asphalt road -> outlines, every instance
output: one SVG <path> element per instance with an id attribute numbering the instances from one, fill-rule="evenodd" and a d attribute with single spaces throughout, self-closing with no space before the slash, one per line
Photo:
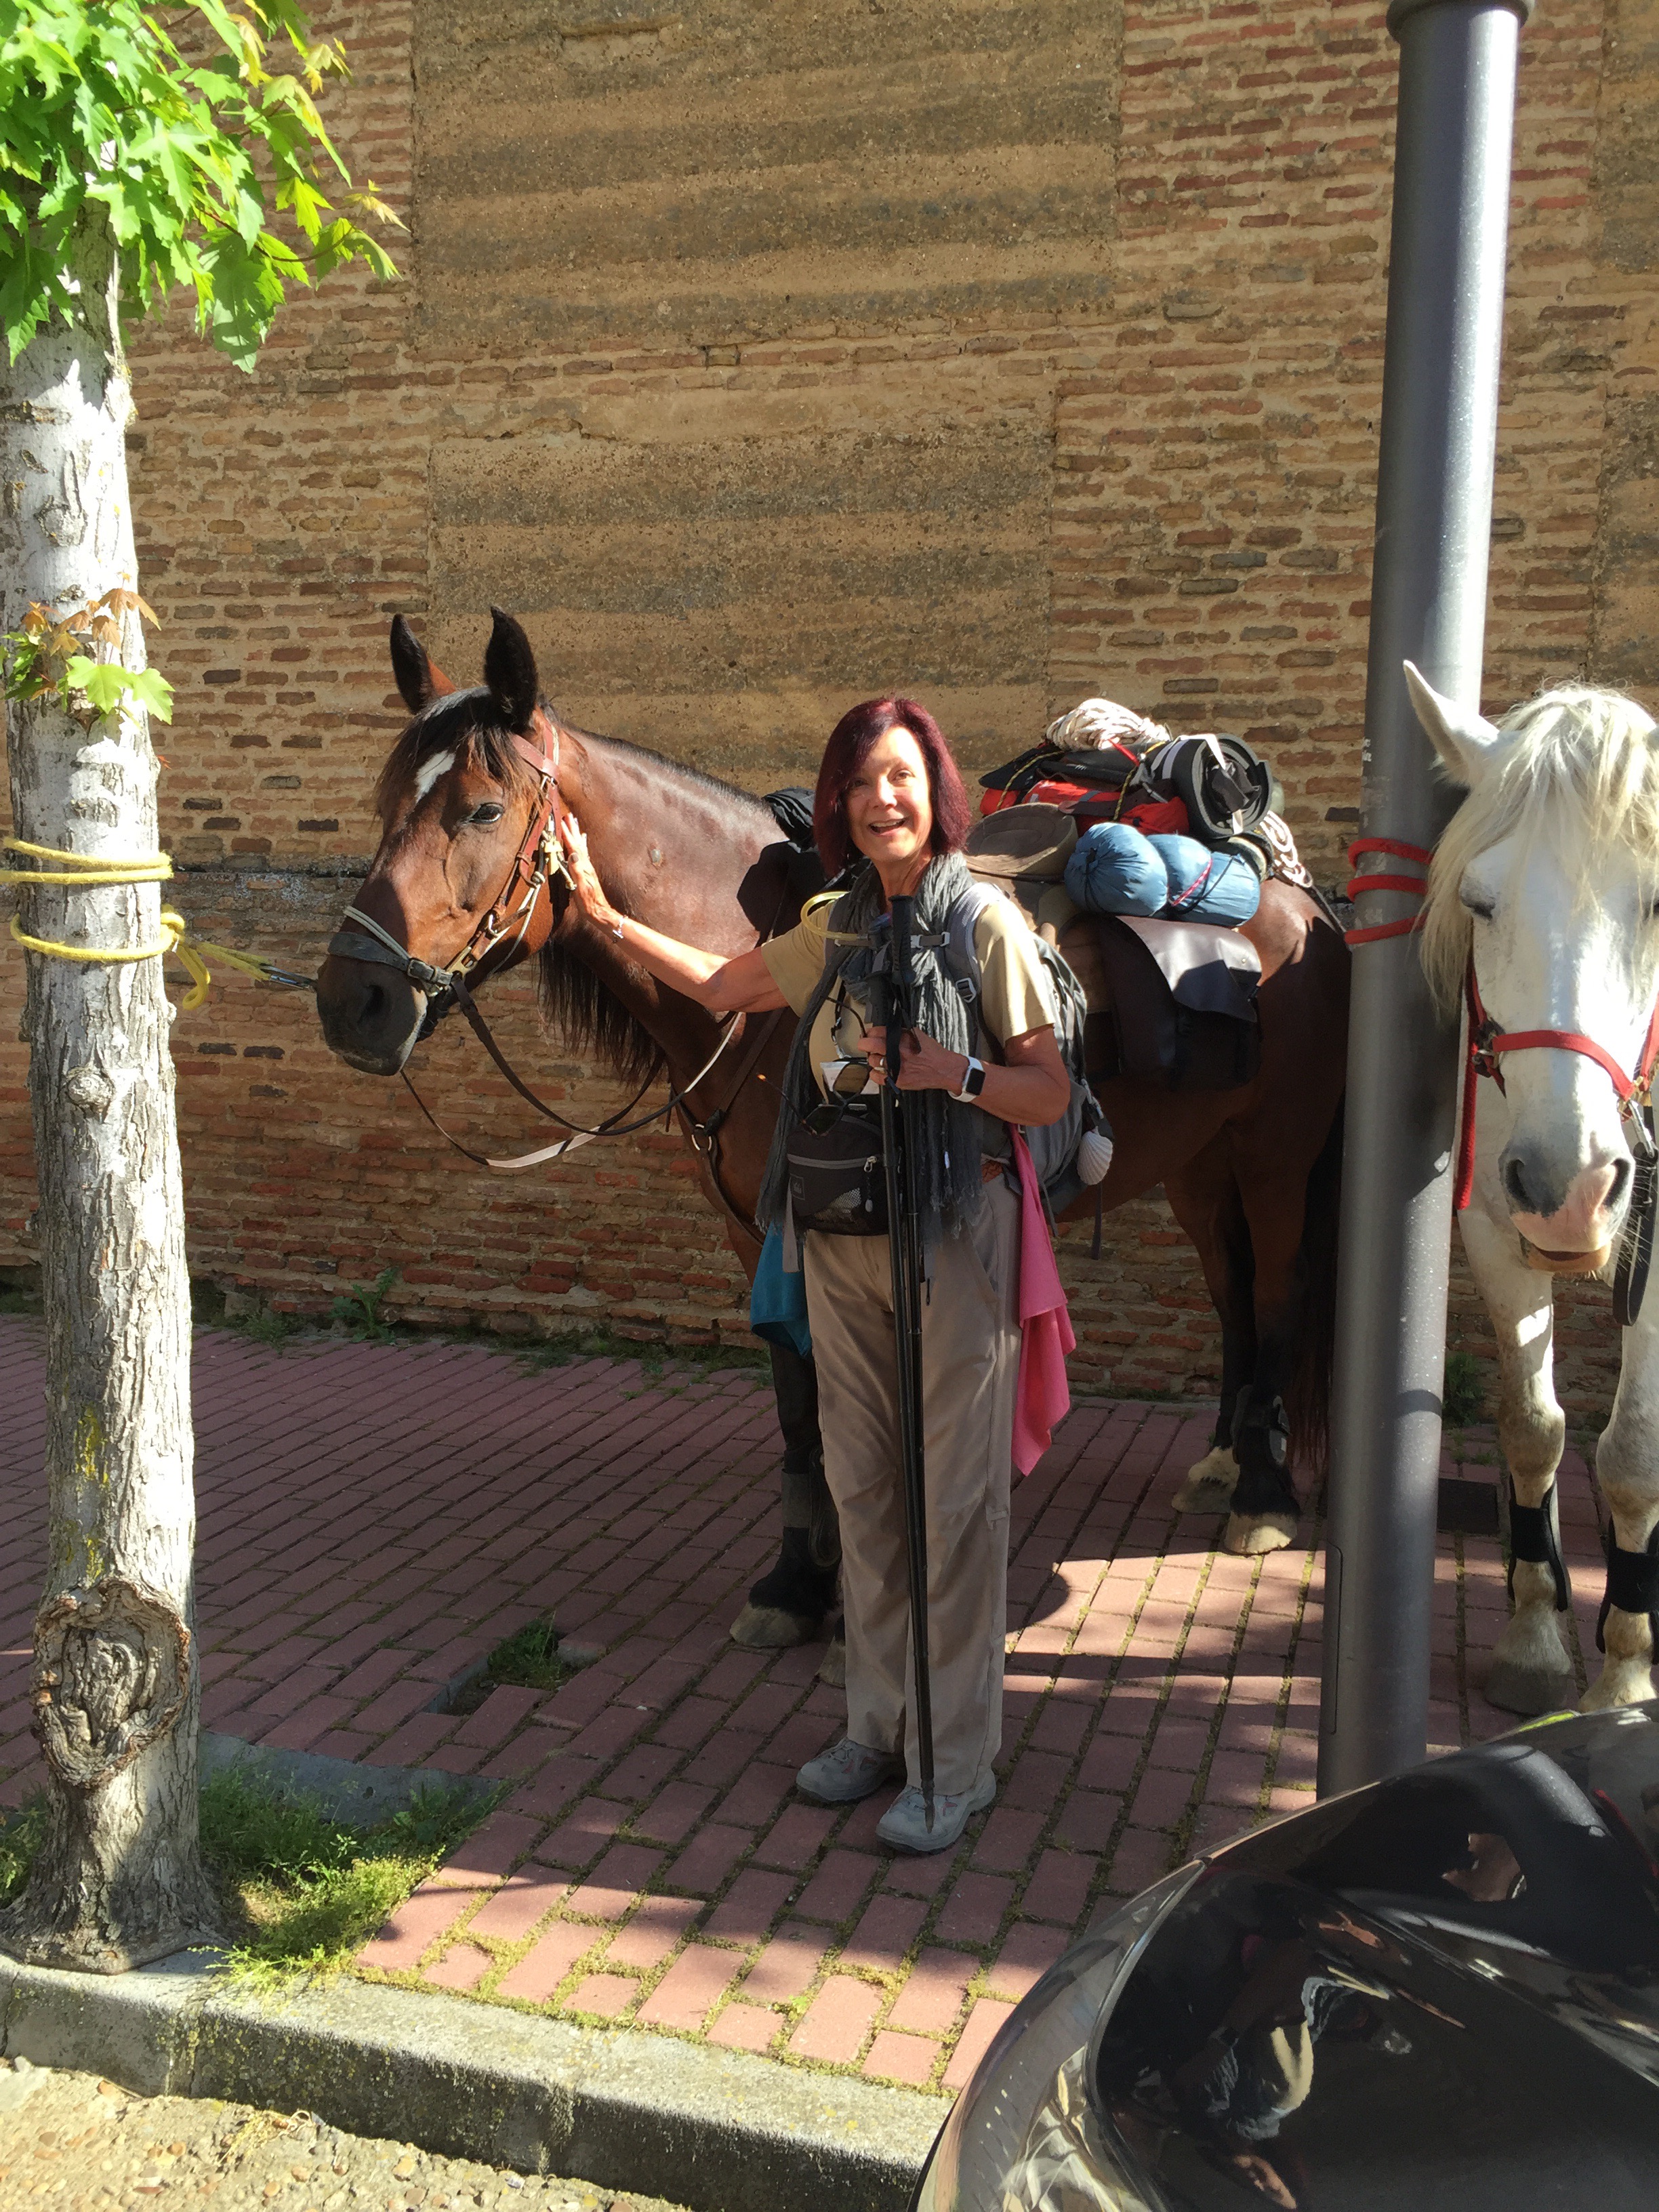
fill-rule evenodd
<path id="1" fill-rule="evenodd" d="M 150 2207 L 211 2205 L 213 2212 L 458 2212 L 501 2206 L 504 2212 L 677 2212 L 659 2200 L 620 2195 L 575 2179 L 526 2176 L 470 2161 L 430 2155 L 408 2144 L 350 2136 L 306 2113 L 286 2115 L 213 2100 L 132 2095 L 94 2075 L 0 2060 L 0 2212 L 143 2212 Z"/>

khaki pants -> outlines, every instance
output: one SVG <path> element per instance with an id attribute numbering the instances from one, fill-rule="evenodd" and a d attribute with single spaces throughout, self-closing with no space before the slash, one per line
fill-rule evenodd
<path id="1" fill-rule="evenodd" d="M 941 1792 L 965 1793 L 990 1769 L 1000 1747 L 1012 1419 L 1020 1346 L 1018 1316 L 1019 1200 L 1000 1175 L 986 1185 L 982 1206 L 971 1228 L 941 1241 L 922 1323 L 931 1676 L 936 1785 Z M 805 1238 L 805 1276 L 819 1392 L 826 1479 L 840 1514 L 847 1638 L 848 1735 L 872 1749 L 903 1750 L 910 1783 L 918 1782 L 891 1291 L 888 1240 L 813 1234 Z"/>

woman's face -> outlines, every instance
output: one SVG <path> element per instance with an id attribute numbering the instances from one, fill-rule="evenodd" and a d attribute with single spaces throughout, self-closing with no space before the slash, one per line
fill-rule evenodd
<path id="1" fill-rule="evenodd" d="M 925 756 L 913 733 L 901 725 L 886 732 L 871 750 L 848 788 L 845 801 L 848 827 L 854 846 L 887 876 L 929 856 L 933 827 L 933 808 Z"/>

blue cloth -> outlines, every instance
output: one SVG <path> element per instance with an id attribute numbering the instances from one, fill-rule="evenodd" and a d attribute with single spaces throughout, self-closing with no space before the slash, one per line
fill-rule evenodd
<path id="1" fill-rule="evenodd" d="M 766 1233 L 751 1291 L 750 1331 L 763 1340 L 794 1350 L 803 1359 L 811 1357 L 811 1341 L 808 1322 L 804 1270 L 788 1273 L 783 1269 L 781 1228 L 774 1224 Z"/>
<path id="2" fill-rule="evenodd" d="M 1066 890 L 1076 906 L 1086 911 L 1145 916 L 1156 915 L 1166 903 L 1170 888 L 1167 866 L 1150 840 L 1129 824 L 1114 822 L 1097 824 L 1082 835 L 1067 860 L 1065 877 Z M 1163 843 L 1184 842 L 1164 839 Z"/>
<path id="3" fill-rule="evenodd" d="M 1258 908 L 1261 884 L 1255 871 L 1241 854 L 1213 850 L 1196 840 L 1176 835 L 1158 835 L 1146 839 L 1165 868 L 1168 888 L 1166 902 L 1158 911 L 1164 918 L 1193 920 L 1235 927 L 1252 919 Z"/>

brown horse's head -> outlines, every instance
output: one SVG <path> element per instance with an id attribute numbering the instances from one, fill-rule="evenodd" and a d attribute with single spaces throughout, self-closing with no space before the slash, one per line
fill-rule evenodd
<path id="1" fill-rule="evenodd" d="M 534 655 L 521 626 L 498 609 L 479 685 L 459 690 L 434 665 L 401 615 L 392 624 L 391 651 L 397 686 L 412 716 L 382 771 L 375 793 L 382 842 L 355 903 L 355 915 L 374 925 L 374 934 L 349 914 L 318 976 L 316 1002 L 330 1049 L 358 1070 L 388 1077 L 399 1073 L 427 1018 L 428 970 L 447 971 L 489 923 L 489 941 L 468 980 L 503 969 L 542 949 L 553 921 L 552 903 L 545 886 L 526 899 L 515 865 L 543 784 L 520 747 L 555 756 L 558 727 L 540 702 Z M 400 964 L 381 934 L 410 957 L 415 974 Z"/>

